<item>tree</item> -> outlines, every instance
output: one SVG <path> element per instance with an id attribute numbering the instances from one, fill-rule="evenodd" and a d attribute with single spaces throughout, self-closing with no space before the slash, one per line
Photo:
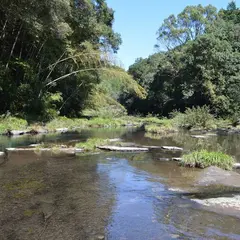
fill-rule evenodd
<path id="1" fill-rule="evenodd" d="M 1 47 L 0 60 L 0 100 L 2 103 L 0 107 L 0 114 L 8 111 L 26 117 L 30 115 L 35 118 L 39 115 L 41 119 L 49 119 L 59 114 L 71 116 L 79 116 L 86 105 L 85 103 L 91 95 L 96 86 L 102 82 L 102 71 L 112 71 L 115 77 L 117 71 L 112 68 L 116 64 L 111 55 L 118 50 L 121 40 L 120 35 L 113 30 L 114 12 L 107 4 L 105 0 L 79 0 L 75 1 L 71 0 L 58 0 L 48 1 L 24 0 L 20 1 L 14 0 L 7 1 L 3 0 L 0 6 L 0 43 Z M 121 70 L 118 75 L 122 75 Z"/>
<path id="2" fill-rule="evenodd" d="M 157 32 L 158 36 L 158 41 L 160 45 L 164 44 L 167 49 L 172 49 L 180 45 L 184 44 L 188 41 L 194 40 L 205 32 L 206 25 L 212 23 L 216 20 L 217 16 L 217 9 L 211 5 L 204 7 L 201 5 L 196 6 L 188 6 L 177 16 L 171 15 L 166 19 Z"/>

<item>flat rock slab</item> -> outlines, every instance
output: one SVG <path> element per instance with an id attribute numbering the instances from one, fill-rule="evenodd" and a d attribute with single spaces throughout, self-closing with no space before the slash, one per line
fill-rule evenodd
<path id="1" fill-rule="evenodd" d="M 238 195 L 237 195 L 230 197 L 222 197 L 203 199 L 190 199 L 193 201 L 201 205 L 207 209 L 218 213 L 230 215 L 235 216 L 239 218 L 240 216 L 240 196 Z"/>
<path id="2" fill-rule="evenodd" d="M 182 158 L 178 158 L 176 157 L 171 159 L 174 161 L 181 162 L 182 160 Z"/>
<path id="3" fill-rule="evenodd" d="M 128 152 L 145 152 L 149 151 L 149 148 L 135 147 L 126 147 L 110 146 L 99 146 L 96 148 L 98 148 L 102 150 L 113 151 Z"/>
<path id="4" fill-rule="evenodd" d="M 58 128 L 54 130 L 58 133 L 66 133 L 70 130 L 67 128 Z"/>
<path id="5" fill-rule="evenodd" d="M 240 169 L 240 163 L 235 163 L 233 166 L 234 169 Z"/>
<path id="6" fill-rule="evenodd" d="M 199 174 L 194 184 L 194 186 L 204 187 L 214 185 L 229 187 L 238 188 L 240 189 L 240 174 L 237 173 L 233 171 L 226 171 L 217 167 L 209 167 L 199 172 Z"/>
<path id="7" fill-rule="evenodd" d="M 27 131 L 23 130 L 9 130 L 8 133 L 8 135 L 12 136 L 17 135 L 23 135 L 27 133 Z"/>
<path id="8" fill-rule="evenodd" d="M 41 146 L 41 144 L 32 144 L 28 146 L 31 147 L 36 147 L 34 148 Z"/>
<path id="9" fill-rule="evenodd" d="M 172 146 L 162 146 L 161 148 L 165 150 L 174 151 L 183 151 L 183 148 Z"/>
<path id="10" fill-rule="evenodd" d="M 142 146 L 142 147 L 154 150 L 155 149 L 162 149 L 162 146 Z"/>
<path id="11" fill-rule="evenodd" d="M 115 138 L 113 139 L 109 139 L 109 142 L 119 142 L 123 140 L 120 138 Z"/>
<path id="12" fill-rule="evenodd" d="M 200 139 L 204 139 L 208 138 L 208 136 L 200 135 L 191 135 L 192 138 Z"/>

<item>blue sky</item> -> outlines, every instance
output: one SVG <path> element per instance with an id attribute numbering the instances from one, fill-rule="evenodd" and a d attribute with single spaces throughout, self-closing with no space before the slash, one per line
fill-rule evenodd
<path id="1" fill-rule="evenodd" d="M 156 33 L 162 22 L 166 18 L 171 14 L 177 14 L 181 12 L 187 5 L 196 5 L 201 4 L 204 6 L 211 4 L 219 8 L 226 8 L 228 4 L 229 0 L 156 0 L 107 0 L 108 5 L 115 10 L 115 17 L 114 30 L 120 33 L 122 37 L 123 42 L 118 53 L 118 57 L 123 63 L 125 68 L 134 63 L 136 58 L 141 57 L 147 57 L 154 52 L 154 46 L 157 42 L 156 37 Z"/>

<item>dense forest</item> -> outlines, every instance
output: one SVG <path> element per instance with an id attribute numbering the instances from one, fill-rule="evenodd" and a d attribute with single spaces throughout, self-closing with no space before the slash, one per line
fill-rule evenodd
<path id="1" fill-rule="evenodd" d="M 113 31 L 114 15 L 114 10 L 109 8 L 105 0 L 44 0 L 40 1 L 32 0 L 2 0 L 0 7 L 0 44 L 1 48 L 0 57 L 0 114 L 17 116 L 30 120 L 48 121 L 58 116 L 76 117 L 87 116 L 120 116 L 128 114 L 168 116 L 174 111 L 184 111 L 188 108 L 207 105 L 215 116 L 225 117 L 240 113 L 240 11 L 234 2 L 229 3 L 228 7 L 219 11 L 213 6 L 188 6 L 176 16 L 172 15 L 165 19 L 157 32 L 156 53 L 145 59 L 140 58 L 131 66 L 127 72 L 121 67 L 121 63 L 115 56 L 122 42 L 121 35 Z"/>
<path id="2" fill-rule="evenodd" d="M 0 7 L 0 44 L 1 48 L 0 59 L 0 114 L 9 114 L 33 120 L 48 120 L 60 115 L 65 115 L 69 117 L 78 117 L 84 114 L 90 115 L 107 114 L 117 115 L 126 113 L 126 109 L 117 102 L 118 98 L 123 91 L 144 98 L 145 92 L 121 67 L 114 55 L 117 51 L 122 40 L 119 34 L 113 31 L 112 27 L 114 20 L 114 11 L 108 7 L 105 0 L 44 0 L 40 1 L 32 0 L 12 0 L 8 1 L 2 0 Z"/>
<path id="3" fill-rule="evenodd" d="M 127 108 L 130 113 L 140 113 L 145 115 L 149 113 L 162 116 L 169 116 L 174 110 L 183 111 L 188 108 L 207 105 L 212 113 L 219 117 L 224 117 L 240 113 L 240 11 L 235 2 L 230 2 L 226 10 L 222 9 L 219 11 L 213 6 L 188 6 L 180 13 L 176 16 L 172 15 L 167 18 L 160 27 L 157 32 L 157 53 L 145 59 L 140 58 L 129 68 L 129 72 L 138 83 L 146 89 L 148 96 L 146 99 L 139 99 L 134 96 L 127 94 L 123 95 L 121 101 Z"/>

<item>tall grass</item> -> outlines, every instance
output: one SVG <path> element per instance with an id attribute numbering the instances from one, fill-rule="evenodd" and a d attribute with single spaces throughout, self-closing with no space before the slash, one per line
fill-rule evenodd
<path id="1" fill-rule="evenodd" d="M 187 154 L 183 155 L 183 158 L 181 164 L 184 166 L 190 167 L 205 168 L 212 166 L 220 167 L 221 168 L 227 170 L 232 170 L 234 162 L 235 162 L 234 158 L 224 153 L 220 152 L 209 152 L 206 150 L 198 150 L 200 151 L 195 151 L 189 154 Z"/>

